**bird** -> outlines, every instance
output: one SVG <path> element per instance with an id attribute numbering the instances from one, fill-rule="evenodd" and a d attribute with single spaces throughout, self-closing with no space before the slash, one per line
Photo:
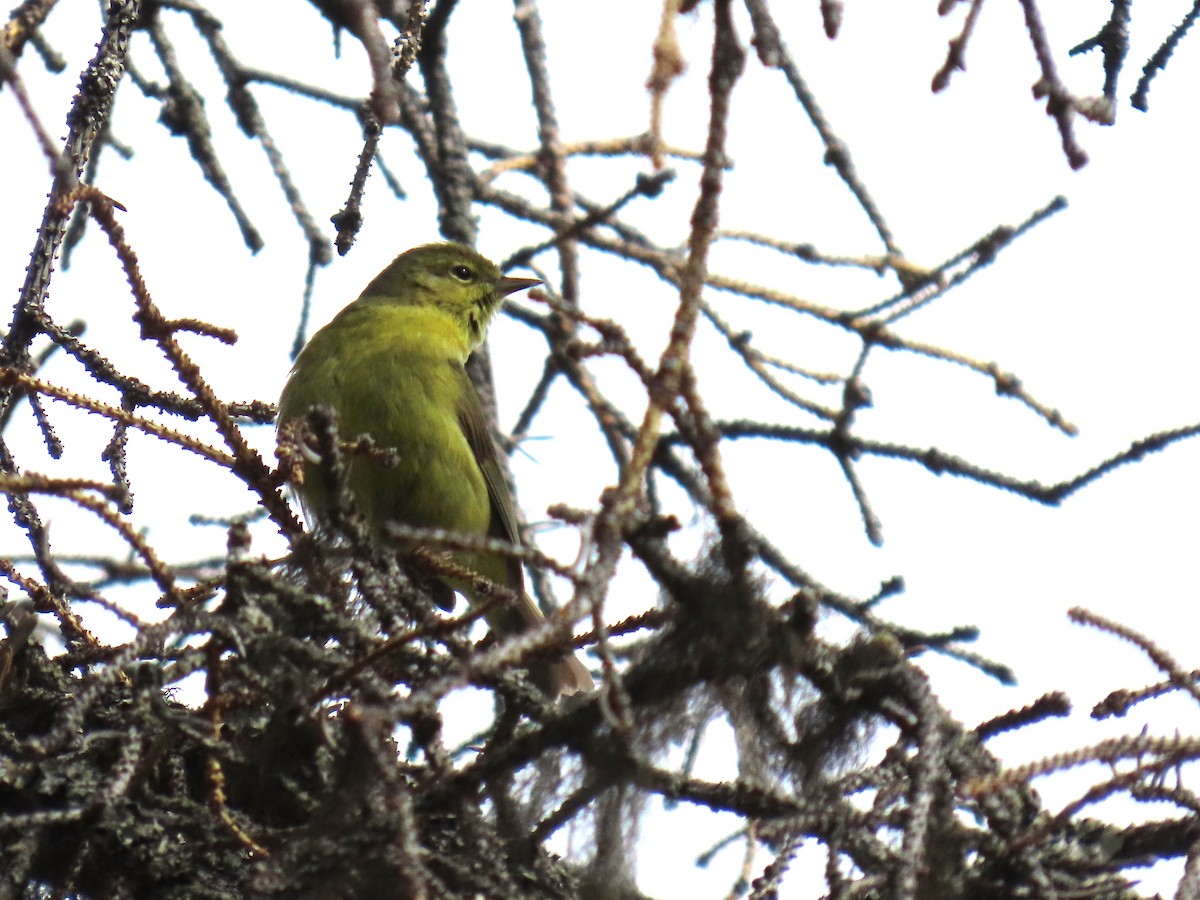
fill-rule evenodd
<path id="1" fill-rule="evenodd" d="M 434 242 L 403 251 L 367 285 L 361 295 L 312 336 L 295 360 L 279 401 L 278 427 L 304 418 L 313 407 L 326 406 L 335 412 L 339 440 L 352 441 L 367 435 L 378 449 L 393 451 L 393 459 L 353 453 L 347 461 L 346 483 L 353 502 L 375 539 L 385 543 L 385 526 L 391 522 L 502 539 L 517 546 L 522 543 L 513 502 L 479 396 L 464 367 L 470 354 L 483 343 L 489 323 L 507 295 L 541 283 L 538 279 L 505 277 L 497 265 L 466 245 Z M 450 554 L 456 564 L 516 593 L 514 603 L 491 597 L 483 614 L 492 632 L 501 638 L 521 633 L 543 621 L 543 614 L 525 590 L 522 564 L 513 556 L 458 549 Z M 531 680 L 549 699 L 592 689 L 592 675 L 574 654 L 532 661 L 528 669 Z M 307 517 L 319 525 L 329 517 L 329 489 L 309 461 L 294 487 Z M 443 579 L 440 588 L 461 591 L 472 605 L 484 603 L 472 583 Z"/>

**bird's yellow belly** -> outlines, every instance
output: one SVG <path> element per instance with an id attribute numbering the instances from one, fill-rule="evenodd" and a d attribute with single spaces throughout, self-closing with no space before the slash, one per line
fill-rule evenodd
<path id="1" fill-rule="evenodd" d="M 350 463 L 350 484 L 357 506 L 375 529 L 390 520 L 418 527 L 434 527 L 479 534 L 487 532 L 491 513 L 485 480 L 455 416 L 460 385 L 447 362 L 437 366 L 378 364 L 372 377 L 348 379 L 354 383 L 369 383 L 372 389 L 359 396 L 344 395 L 338 411 L 344 438 L 352 439 L 368 433 L 378 446 L 395 452 L 397 464 L 388 467 L 366 457 Z"/>

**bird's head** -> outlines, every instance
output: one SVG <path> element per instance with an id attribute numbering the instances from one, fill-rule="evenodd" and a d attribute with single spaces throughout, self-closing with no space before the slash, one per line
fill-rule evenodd
<path id="1" fill-rule="evenodd" d="M 476 347 L 482 342 L 489 322 L 506 295 L 542 283 L 536 279 L 505 277 L 495 264 L 469 247 L 452 243 L 436 243 L 419 246 L 402 253 L 368 285 L 361 298 L 410 305 L 433 306 L 445 311 L 461 323 L 469 337 L 471 346 Z"/>

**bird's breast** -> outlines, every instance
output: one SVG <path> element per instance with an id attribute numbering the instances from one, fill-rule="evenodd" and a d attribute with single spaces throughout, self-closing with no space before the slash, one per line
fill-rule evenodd
<path id="1" fill-rule="evenodd" d="M 314 337 L 301 356 L 281 402 L 282 415 L 299 416 L 318 403 L 332 407 L 337 414 L 339 437 L 346 442 L 368 435 L 379 448 L 395 451 L 394 466 L 359 453 L 348 461 L 348 480 L 357 508 L 375 528 L 389 521 L 485 534 L 491 513 L 485 481 L 457 418 L 463 390 L 472 390 L 462 365 L 467 344 L 460 328 L 451 319 L 424 308 L 349 309 Z M 318 507 L 325 502 L 316 472 L 311 474 L 304 490 L 306 504 Z"/>

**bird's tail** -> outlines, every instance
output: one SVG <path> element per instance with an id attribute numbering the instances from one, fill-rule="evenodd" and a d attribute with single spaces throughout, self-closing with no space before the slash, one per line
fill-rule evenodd
<path id="1" fill-rule="evenodd" d="M 593 679 L 587 669 L 574 654 L 558 659 L 534 662 L 530 667 L 529 672 L 531 678 L 537 687 L 550 698 L 590 691 L 594 686 Z"/>
<path id="2" fill-rule="evenodd" d="M 594 687 L 593 679 L 579 658 L 572 653 L 560 657 L 536 660 L 529 664 L 529 675 L 534 684 L 551 700 L 560 696 L 589 691 Z M 491 610 L 485 615 L 489 625 L 499 635 L 507 636 L 522 632 L 543 622 L 544 618 L 536 604 L 527 593 L 523 592 L 519 603 Z"/>

